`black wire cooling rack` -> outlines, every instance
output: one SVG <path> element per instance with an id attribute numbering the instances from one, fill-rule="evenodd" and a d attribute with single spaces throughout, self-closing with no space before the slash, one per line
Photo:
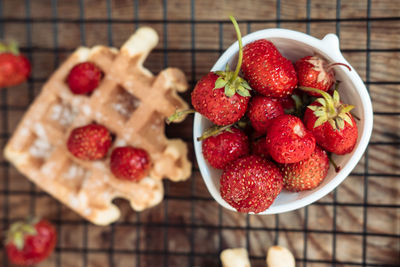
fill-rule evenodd
<path id="1" fill-rule="evenodd" d="M 283 244 L 295 250 L 296 261 L 299 266 L 400 266 L 398 187 L 394 187 L 394 200 L 388 204 L 369 199 L 372 179 L 378 178 L 384 183 L 386 179 L 396 180 L 393 184 L 398 185 L 400 173 L 397 165 L 388 172 L 371 172 L 370 146 L 399 150 L 400 141 L 398 133 L 392 132 L 387 134 L 393 138 L 389 141 L 371 141 L 363 159 L 348 179 L 359 180 L 361 198 L 357 201 L 342 199 L 336 189 L 329 197 L 299 211 L 302 220 L 297 226 L 283 225 L 285 215 L 269 216 L 268 223 L 257 224 L 257 219 L 243 215 L 226 215 L 227 211 L 216 205 L 207 193 L 198 193 L 198 187 L 203 186 L 198 168 L 194 163 L 192 179 L 183 186 L 184 191 L 174 190 L 176 184 L 165 182 L 166 194 L 163 204 L 143 214 L 125 210 L 125 218 L 108 227 L 95 228 L 84 220 L 65 216 L 66 210 L 59 202 L 49 207 L 52 221 L 57 227 L 59 240 L 54 255 L 42 266 L 219 266 L 219 252 L 226 247 L 241 246 L 248 248 L 253 266 L 264 266 L 265 253 L 253 249 L 264 241 L 261 236 L 267 236 L 271 245 L 290 241 Z M 198 59 L 205 54 L 213 54 L 215 59 L 227 46 L 224 33 L 229 21 L 222 18 L 224 9 L 221 3 L 221 20 L 196 19 L 196 13 L 200 0 L 182 1 L 190 15 L 188 19 L 175 19 L 168 16 L 168 0 L 161 0 L 156 3 L 162 7 L 161 17 L 148 19 L 140 16 L 140 8 L 152 1 L 116 1 L 132 8 L 132 17 L 128 19 L 112 17 L 112 1 L 105 1 L 106 13 L 105 18 L 86 18 L 87 2 L 95 9 L 99 1 L 70 1 L 70 5 L 76 5 L 79 13 L 78 18 L 60 17 L 58 13 L 59 0 L 47 0 L 51 15 L 47 17 L 37 17 L 32 10 L 35 1 L 17 1 L 24 11 L 22 15 L 4 12 L 4 5 L 13 1 L 0 0 L 0 37 L 7 37 L 5 27 L 11 25 L 20 32 L 25 31 L 26 45 L 20 47 L 30 60 L 34 61 L 36 56 L 52 55 L 54 67 L 58 66 L 64 56 L 75 49 L 60 43 L 59 24 L 79 28 L 80 44 L 86 46 L 87 24 L 96 25 L 106 32 L 106 45 L 113 46 L 113 25 L 117 24 L 134 29 L 141 25 L 150 24 L 162 30 L 162 45 L 154 51 L 163 68 L 168 67 L 172 55 L 186 54 L 188 61 L 188 78 L 193 86 L 201 73 L 198 67 Z M 281 18 L 282 6 L 287 7 L 288 1 L 278 0 L 274 2 L 267 1 L 275 15 L 274 19 L 238 19 L 240 25 L 250 33 L 256 24 L 264 24 L 279 27 L 286 25 L 305 25 L 305 33 L 311 33 L 312 26 L 330 23 L 335 25 L 336 34 L 341 37 L 341 24 L 362 23 L 366 28 L 360 34 L 365 35 L 366 47 L 343 49 L 347 54 L 365 54 L 365 75 L 364 82 L 369 90 L 371 85 L 394 86 L 396 95 L 400 94 L 400 80 L 385 80 L 371 79 L 371 53 L 393 53 L 398 57 L 400 50 L 399 37 L 395 38 L 397 46 L 386 48 L 371 47 L 371 23 L 382 22 L 392 27 L 400 23 L 400 11 L 395 16 L 377 17 L 371 15 L 378 1 L 358 1 L 366 11 L 366 16 L 342 17 L 341 13 L 349 2 L 336 0 L 336 16 L 332 18 L 315 18 L 311 16 L 313 8 L 324 3 L 320 1 L 304 0 L 307 15 L 303 18 Z M 20 203 L 15 199 L 25 199 L 26 215 L 38 214 L 38 205 L 43 209 L 40 198 L 52 198 L 21 178 L 16 181 L 30 185 L 23 189 L 15 189 L 10 184 L 14 182 L 15 170 L 1 157 L 1 175 L 2 226 L 5 227 L 23 215 L 11 215 Z M 15 125 L 11 123 L 11 115 L 17 112 L 21 115 L 32 101 L 46 78 L 33 76 L 28 81 L 26 93 L 27 103 L 21 106 L 10 103 L 10 90 L 0 90 L 1 129 L 0 134 L 2 148 L 10 136 Z M 394 216 L 389 216 L 397 229 L 385 231 L 371 231 L 369 225 L 373 209 L 386 209 Z M 169 48 L 170 25 L 189 27 L 190 48 Z M 198 49 L 196 32 L 199 25 L 212 28 L 209 34 L 218 36 L 218 47 Z M 361 248 L 353 259 L 339 256 L 339 251 L 344 243 L 338 241 L 342 236 L 354 238 Z M 359 210 L 360 226 L 358 230 L 344 229 L 341 225 L 346 222 L 340 214 L 342 208 Z M 41 24 L 52 38 L 52 47 L 41 47 L 33 44 L 33 28 Z M 311 210 L 320 207 L 327 208 L 332 219 L 331 227 L 314 227 L 315 216 L 311 218 Z M 369 257 L 373 249 L 379 249 L 379 245 L 368 245 L 371 238 L 386 238 L 392 240 L 381 245 L 391 247 L 383 251 L 386 261 Z M 400 115 L 400 109 L 385 111 L 376 110 L 374 114 L 375 120 L 390 118 L 395 123 Z M 322 243 L 330 248 L 329 253 L 319 257 L 314 256 L 315 242 L 310 242 L 321 237 L 329 238 Z M 168 134 L 181 137 L 179 130 L 183 127 L 190 129 L 190 119 L 183 125 L 167 130 Z M 92 244 L 91 235 L 92 231 L 99 231 L 103 245 Z M 215 207 L 214 212 L 198 215 L 205 205 Z M 132 235 L 128 249 L 120 244 L 124 237 Z M 197 240 L 201 233 L 205 233 L 204 244 Z M 66 234 L 72 245 L 66 246 L 63 242 Z M 214 243 L 214 249 L 201 249 L 208 246 L 206 242 Z M 4 252 L 2 266 L 9 266 Z M 183 137 L 191 144 L 191 132 Z M 226 218 L 239 221 L 228 224 Z M 189 101 L 189 92 L 183 96 Z M 210 59 L 209 68 L 214 63 Z"/>

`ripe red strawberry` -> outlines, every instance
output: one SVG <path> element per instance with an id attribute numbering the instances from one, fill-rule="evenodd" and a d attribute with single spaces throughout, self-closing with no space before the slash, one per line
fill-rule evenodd
<path id="1" fill-rule="evenodd" d="M 138 148 L 128 146 L 124 147 L 118 147 L 113 150 L 111 156 L 110 164 L 111 170 L 115 177 L 125 180 L 134 181 L 138 181 L 145 177 L 150 169 L 151 162 L 148 154 L 145 150 Z"/>
<path id="2" fill-rule="evenodd" d="M 250 96 L 242 96 L 236 92 L 231 96 L 226 95 L 224 87 L 218 87 L 214 89 L 217 86 L 216 81 L 221 77 L 214 73 L 210 72 L 197 83 L 191 95 L 192 104 L 196 111 L 202 114 L 215 124 L 221 126 L 233 124 L 239 120 L 246 112 Z"/>
<path id="3" fill-rule="evenodd" d="M 346 66 L 351 71 L 350 67 L 342 63 L 336 63 L 328 64 L 328 62 L 322 58 L 318 56 L 307 56 L 302 58 L 295 63 L 295 68 L 297 73 L 299 86 L 309 87 L 319 89 L 326 92 L 331 88 L 335 81 L 335 75 L 333 67 L 339 65 Z M 315 92 L 308 92 L 308 94 L 314 96 L 320 96 L 320 94 Z"/>
<path id="4" fill-rule="evenodd" d="M 329 166 L 329 160 L 327 155 L 325 151 L 318 146 L 316 146 L 314 151 L 309 158 L 296 163 L 288 164 L 281 164 L 280 166 L 281 172 L 283 176 L 284 188 L 290 191 L 298 192 L 299 191 L 310 190 L 315 188 L 323 181 L 326 176 L 328 172 Z"/>
<path id="5" fill-rule="evenodd" d="M 269 125 L 271 120 L 274 118 L 284 114 L 284 110 L 279 100 L 267 97 L 261 95 L 253 96 L 250 101 L 248 111 L 248 116 L 251 122 L 252 126 L 257 132 L 261 134 L 265 134 Z"/>
<path id="6" fill-rule="evenodd" d="M 223 199 L 240 212 L 248 213 L 249 212 L 259 213 L 269 208 L 281 190 L 283 185 L 283 178 L 278 168 L 272 162 L 255 155 L 250 155 L 238 159 L 227 165 L 220 179 L 220 192 Z"/>
<path id="7" fill-rule="evenodd" d="M 236 20 L 231 15 L 229 19 L 231 19 L 236 31 L 239 45 L 239 56 L 236 68 L 234 72 L 229 70 L 228 63 L 225 71 L 210 72 L 202 78 L 196 85 L 191 95 L 192 104 L 196 111 L 200 113 L 216 124 L 221 126 L 233 124 L 239 120 L 245 114 L 250 97 L 251 96 L 249 92 L 251 89 L 247 82 L 242 78 L 238 76 L 242 62 L 242 57 L 243 51 L 242 47 L 241 34 Z"/>
<path id="8" fill-rule="evenodd" d="M 71 70 L 67 78 L 67 82 L 71 91 L 75 94 L 86 94 L 91 92 L 95 90 L 98 86 L 103 76 L 102 70 L 92 62 L 83 62 L 74 66 Z"/>
<path id="9" fill-rule="evenodd" d="M 315 146 L 315 139 L 311 132 L 305 128 L 302 122 L 299 118 L 292 115 L 283 115 L 273 119 L 270 125 L 266 136 L 266 140 L 268 151 L 272 158 L 279 163 L 294 163 L 308 158 L 314 150 Z"/>
<path id="10" fill-rule="evenodd" d="M 244 132 L 232 126 L 230 129 L 211 137 L 206 138 L 202 143 L 202 152 L 205 158 L 213 168 L 222 169 L 230 162 L 236 159 L 249 153 L 249 145 L 248 138 Z"/>
<path id="11" fill-rule="evenodd" d="M 100 159 L 105 157 L 110 147 L 112 142 L 112 138 L 110 132 L 104 126 L 97 124 L 90 124 L 85 126 L 79 127 L 72 130 L 68 139 L 67 143 L 67 147 L 70 152 L 76 157 L 83 160 L 95 160 Z"/>
<path id="12" fill-rule="evenodd" d="M 290 95 L 297 85 L 297 76 L 293 65 L 289 60 L 282 56 L 273 43 L 265 39 L 261 39 L 246 45 L 243 50 L 243 58 L 242 71 L 246 80 L 247 80 L 252 88 L 263 95 L 273 97 L 284 97 Z"/>
<path id="13" fill-rule="evenodd" d="M 269 156 L 268 149 L 266 144 L 266 140 L 265 136 L 260 136 L 262 137 L 255 138 L 251 143 L 251 150 L 252 154 L 257 155 L 263 158 L 267 159 L 271 159 L 270 154 Z"/>
<path id="14" fill-rule="evenodd" d="M 18 48 L 16 44 L 12 43 L 8 45 L 0 43 L 0 88 L 3 87 L 15 86 L 25 81 L 28 77 L 31 71 L 31 67 L 30 63 L 26 57 L 19 53 Z"/>
<path id="15" fill-rule="evenodd" d="M 47 221 L 43 219 L 39 221 L 27 222 L 17 222 L 12 224 L 7 234 L 7 238 L 5 246 L 10 263 L 22 266 L 32 266 L 46 259 L 53 251 L 56 244 L 57 236 L 55 228 Z"/>
<path id="16" fill-rule="evenodd" d="M 350 111 L 354 106 L 341 103 L 339 93 L 334 90 L 333 97 L 327 93 L 317 89 L 307 88 L 301 88 L 304 90 L 312 90 L 322 94 L 323 98 L 320 98 L 307 107 L 304 116 L 304 121 L 305 125 L 314 135 L 317 143 L 323 148 L 328 151 L 340 155 L 350 153 L 354 148 L 356 144 L 358 136 L 358 131 L 356 123 Z"/>

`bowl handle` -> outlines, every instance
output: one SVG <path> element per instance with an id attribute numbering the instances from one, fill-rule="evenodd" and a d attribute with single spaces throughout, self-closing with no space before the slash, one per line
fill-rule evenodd
<path id="1" fill-rule="evenodd" d="M 339 44 L 339 40 L 337 35 L 332 33 L 328 34 L 322 39 L 324 46 L 330 47 L 332 52 L 333 52 L 338 55 L 341 55 Z"/>

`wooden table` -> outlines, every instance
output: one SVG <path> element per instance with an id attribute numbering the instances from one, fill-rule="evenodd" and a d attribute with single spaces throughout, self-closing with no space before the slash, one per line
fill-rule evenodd
<path id="1" fill-rule="evenodd" d="M 222 209 L 212 199 L 201 178 L 192 148 L 192 118 L 187 119 L 184 123 L 167 127 L 167 136 L 183 138 L 190 145 L 190 159 L 194 162 L 193 175 L 187 182 L 175 183 L 165 182 L 166 198 L 162 204 L 141 213 L 134 213 L 125 201 L 117 201 L 123 212 L 122 218 L 114 225 L 103 227 L 91 225 L 30 183 L 0 156 L 0 223 L 3 228 L 16 219 L 35 214 L 52 220 L 58 226 L 59 240 L 56 251 L 43 266 L 219 266 L 219 251 L 231 247 L 248 247 L 253 266 L 264 266 L 265 249 L 274 244 L 286 246 L 294 253 L 298 266 L 358 266 L 394 266 L 400 264 L 400 121 L 400 0 L 380 0 L 331 1 L 315 0 L 285 1 L 281 0 L 226 1 L 222 3 L 213 0 L 181 1 L 177 0 L 153 1 L 104 1 L 88 0 L 84 1 L 4 0 L 0 2 L 0 33 L 4 38 L 17 40 L 33 64 L 33 74 L 29 82 L 0 92 L 0 144 L 2 148 L 26 109 L 50 74 L 77 46 L 103 44 L 119 47 L 138 26 L 147 25 L 155 28 L 160 36 L 160 42 L 145 64 L 155 74 L 167 66 L 179 67 L 185 72 L 192 84 L 208 71 L 221 52 L 236 39 L 234 31 L 226 16 L 233 13 L 238 20 L 243 33 L 271 27 L 281 27 L 309 33 L 319 39 L 332 31 L 340 37 L 343 54 L 362 77 L 370 91 L 374 109 L 374 127 L 370 145 L 365 155 L 350 176 L 334 191 L 316 203 L 300 210 L 274 216 L 247 216 Z M 190 102 L 189 92 L 182 95 Z M 3 266 L 7 266 L 6 260 L 2 259 Z"/>

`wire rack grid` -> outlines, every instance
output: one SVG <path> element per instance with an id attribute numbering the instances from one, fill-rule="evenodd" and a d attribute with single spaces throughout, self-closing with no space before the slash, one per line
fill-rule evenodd
<path id="1" fill-rule="evenodd" d="M 3 229 L 16 220 L 29 215 L 40 215 L 50 219 L 57 226 L 58 242 L 55 253 L 40 266 L 219 266 L 218 252 L 227 247 L 244 247 L 248 249 L 253 266 L 265 266 L 265 252 L 269 245 L 279 244 L 289 247 L 295 255 L 298 266 L 400 266 L 399 191 L 400 169 L 398 164 L 400 140 L 397 122 L 400 115 L 400 81 L 396 75 L 385 69 L 399 67 L 400 44 L 400 13 L 398 1 L 379 2 L 370 0 L 349 2 L 338 0 L 331 3 L 315 0 L 293 1 L 275 0 L 254 2 L 268 6 L 268 16 L 236 16 L 243 32 L 250 32 L 261 28 L 276 27 L 291 28 L 321 37 L 329 31 L 335 32 L 347 44 L 342 50 L 362 76 L 374 102 L 374 117 L 381 130 L 375 128 L 371 142 L 363 158 L 347 180 L 338 189 L 314 204 L 289 214 L 260 217 L 236 214 L 223 209 L 215 203 L 204 187 L 196 163 L 193 168 L 193 175 L 189 181 L 177 184 L 165 182 L 166 195 L 162 204 L 142 213 L 133 213 L 125 202 L 117 201 L 122 210 L 122 219 L 108 227 L 96 227 L 83 220 L 19 175 L 4 159 L 0 158 L 1 177 L 0 200 L 2 204 L 1 221 Z M 0 140 L 3 147 L 22 115 L 50 74 L 76 46 L 98 44 L 121 45 L 119 34 L 125 36 L 141 25 L 152 25 L 160 33 L 161 42 L 147 61 L 148 67 L 155 72 L 168 66 L 180 67 L 186 72 L 192 86 L 212 65 L 215 60 L 235 38 L 229 21 L 212 12 L 207 16 L 207 8 L 216 7 L 213 1 L 175 1 L 171 0 L 153 1 L 56 1 L 12 1 L 0 0 L 0 38 L 12 37 L 22 43 L 21 49 L 33 64 L 33 74 L 28 83 L 15 90 L 0 90 Z M 191 144 L 191 119 L 187 119 L 182 125 L 169 127 L 166 133 L 172 137 L 179 137 Z M 232 12 L 229 8 L 219 7 L 218 14 Z M 382 37 L 378 32 L 385 28 L 390 36 Z M 2 266 L 9 266 L 6 257 L 2 252 Z M 382 96 L 378 94 L 378 88 L 384 88 L 388 93 Z M 118 17 L 115 10 L 123 12 L 126 16 Z M 190 100 L 190 92 L 183 95 L 186 100 Z M 376 16 L 372 13 L 380 9 L 384 10 Z M 376 75 L 377 65 L 383 75 Z M 190 159 L 195 160 L 192 150 Z M 292 15 L 301 10 L 301 15 Z"/>

